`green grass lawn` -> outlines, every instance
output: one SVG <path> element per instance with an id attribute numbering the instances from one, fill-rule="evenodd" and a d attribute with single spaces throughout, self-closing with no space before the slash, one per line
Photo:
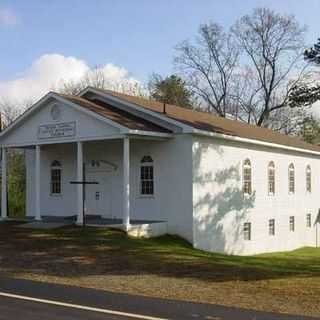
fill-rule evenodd
<path id="1" fill-rule="evenodd" d="M 7 275 L 35 280 L 68 284 L 126 293 L 220 304 L 271 311 L 320 316 L 320 305 L 315 303 L 320 295 L 320 248 L 305 248 L 286 253 L 278 253 L 247 257 L 231 256 L 212 254 L 193 249 L 188 243 L 176 237 L 168 236 L 148 240 L 128 238 L 125 234 L 119 231 L 93 228 L 88 228 L 83 232 L 81 228 L 71 227 L 54 230 L 30 230 L 18 228 L 13 223 L 0 223 L 0 273 Z"/>

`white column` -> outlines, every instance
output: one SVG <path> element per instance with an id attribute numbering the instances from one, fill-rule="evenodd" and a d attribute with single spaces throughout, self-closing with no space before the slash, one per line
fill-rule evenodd
<path id="1" fill-rule="evenodd" d="M 77 188 L 77 224 L 82 224 L 83 222 L 83 185 L 78 183 Z M 77 181 L 83 181 L 83 147 L 82 142 L 77 142 Z"/>
<path id="2" fill-rule="evenodd" d="M 130 142 L 128 137 L 124 137 L 123 148 L 123 224 L 126 230 L 128 230 L 130 225 L 130 154 L 129 156 L 130 148 Z"/>
<path id="3" fill-rule="evenodd" d="M 36 201 L 35 206 L 35 219 L 37 220 L 41 220 L 41 209 L 40 202 L 41 182 L 41 154 L 40 145 L 36 145 L 36 154 L 35 173 L 35 197 Z"/>
<path id="4" fill-rule="evenodd" d="M 6 219 L 7 217 L 7 153 L 6 155 L 7 151 L 6 148 L 2 148 L 2 165 L 1 169 L 2 173 L 2 184 L 1 189 L 2 187 L 1 198 L 1 217 L 2 219 Z"/>

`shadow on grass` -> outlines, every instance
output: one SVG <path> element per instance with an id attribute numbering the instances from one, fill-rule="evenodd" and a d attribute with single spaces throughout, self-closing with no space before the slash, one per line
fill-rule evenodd
<path id="1" fill-rule="evenodd" d="M 181 278 L 192 278 L 205 281 L 219 282 L 236 280 L 241 281 L 298 277 L 309 277 L 320 276 L 320 249 L 306 248 L 287 253 L 278 253 L 251 257 L 229 256 L 218 254 L 213 254 L 194 249 L 185 241 L 177 237 L 169 236 L 146 240 L 129 238 L 123 233 L 119 231 L 92 228 L 88 228 L 84 231 L 76 227 L 68 227 L 55 230 L 39 230 L 21 229 L 3 222 L 0 226 L 0 269 L 10 273 L 22 273 L 43 274 L 52 276 L 71 277 L 126 275 L 151 275 Z"/>

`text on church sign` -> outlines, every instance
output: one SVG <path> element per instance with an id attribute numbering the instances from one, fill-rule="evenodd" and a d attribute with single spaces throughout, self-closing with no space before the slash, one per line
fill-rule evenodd
<path id="1" fill-rule="evenodd" d="M 76 132 L 76 123 L 74 122 L 64 122 L 66 123 L 48 124 L 44 125 L 40 125 L 38 128 L 38 138 L 41 139 L 55 138 L 64 137 L 70 137 L 75 136 Z"/>

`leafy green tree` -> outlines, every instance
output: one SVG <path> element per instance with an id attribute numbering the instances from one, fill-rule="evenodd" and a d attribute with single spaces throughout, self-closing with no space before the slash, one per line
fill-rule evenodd
<path id="1" fill-rule="evenodd" d="M 315 81 L 304 81 L 299 84 L 295 86 L 292 90 L 289 95 L 289 103 L 288 103 L 291 108 L 300 107 L 309 107 L 320 99 L 320 86 L 319 84 L 314 82 Z"/>
<path id="2" fill-rule="evenodd" d="M 306 117 L 303 122 L 300 133 L 300 135 L 304 141 L 314 144 L 319 144 L 320 142 L 320 124 L 319 120 L 315 119 L 314 117 L 310 116 L 311 117 Z"/>
<path id="3" fill-rule="evenodd" d="M 18 150 L 18 149 L 8 150 L 8 201 L 9 213 L 8 211 L 10 217 L 21 217 L 25 215 L 25 196 L 26 198 L 25 189 L 26 182 L 25 167 L 25 160 L 24 151 Z"/>
<path id="4" fill-rule="evenodd" d="M 194 97 L 192 92 L 188 89 L 184 80 L 178 76 L 174 75 L 168 76 L 164 78 L 157 74 L 153 74 L 150 80 L 148 85 L 150 93 L 151 99 L 164 103 L 176 105 L 187 108 L 193 108 L 195 103 Z"/>
<path id="5" fill-rule="evenodd" d="M 311 73 L 312 76 L 306 79 L 294 87 L 289 96 L 289 103 L 291 107 L 302 107 L 311 105 L 320 99 L 320 85 L 318 82 L 314 81 L 315 79 Z M 305 61 L 306 61 L 312 65 L 316 66 L 320 66 L 320 38 L 311 48 L 304 50 L 304 57 Z"/>
<path id="6" fill-rule="evenodd" d="M 304 59 L 308 61 L 316 64 L 320 64 L 320 37 L 315 44 L 310 48 L 305 50 L 304 53 Z"/>

